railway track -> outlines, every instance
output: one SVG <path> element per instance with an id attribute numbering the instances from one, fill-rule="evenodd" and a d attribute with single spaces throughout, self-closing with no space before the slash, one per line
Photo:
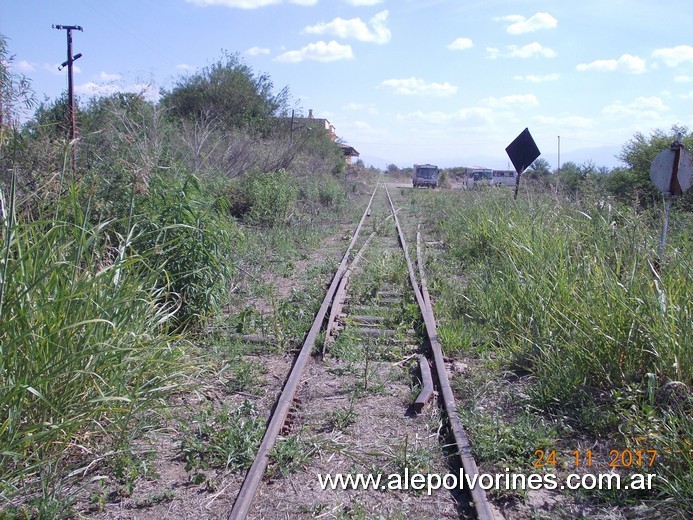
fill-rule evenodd
<path id="1" fill-rule="evenodd" d="M 459 420 L 437 331 L 423 266 L 421 240 L 417 232 L 416 259 L 412 260 L 396 208 L 385 184 L 376 186 L 279 395 L 258 451 L 227 518 L 231 519 L 336 515 L 346 500 L 364 512 L 409 517 L 458 517 L 488 519 L 500 518 L 491 508 L 483 490 L 478 487 L 452 493 L 442 488 L 430 494 L 407 492 L 411 473 L 449 473 L 462 471 L 471 478 L 479 473 L 464 429 Z M 292 434 L 309 431 L 323 439 L 299 448 L 317 455 L 304 465 L 311 469 L 280 480 L 265 477 L 279 446 Z M 320 487 L 318 476 L 333 472 L 401 475 L 404 489 L 393 493 L 374 490 L 347 491 Z"/>

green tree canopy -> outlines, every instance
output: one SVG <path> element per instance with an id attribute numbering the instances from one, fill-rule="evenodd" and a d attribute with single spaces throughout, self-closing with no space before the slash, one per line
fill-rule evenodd
<path id="1" fill-rule="evenodd" d="M 526 172 L 529 178 L 536 179 L 551 173 L 550 165 L 546 159 L 540 157 L 534 161 Z"/>
<path id="2" fill-rule="evenodd" d="M 31 87 L 30 82 L 25 76 L 16 72 L 11 66 L 14 57 L 9 54 L 7 43 L 7 39 L 4 35 L 0 34 L 0 132 L 6 127 L 12 126 L 15 123 L 23 109 L 29 109 L 35 104 L 34 94 Z"/>
<path id="3" fill-rule="evenodd" d="M 662 195 L 656 190 L 649 177 L 651 163 L 658 154 L 664 150 L 668 149 L 680 134 L 682 142 L 688 151 L 693 151 L 693 136 L 685 126 L 673 126 L 668 133 L 658 129 L 654 131 L 648 136 L 638 132 L 629 142 L 624 145 L 618 158 L 628 166 L 627 171 L 618 171 L 618 178 L 611 182 L 607 182 L 607 186 L 614 187 L 615 193 L 628 200 L 632 200 L 637 196 L 640 203 L 647 206 L 661 201 Z M 693 189 L 680 198 L 685 207 L 693 210 Z"/>
<path id="4" fill-rule="evenodd" d="M 275 126 L 276 118 L 287 114 L 289 94 L 287 86 L 275 94 L 272 82 L 267 74 L 258 75 L 235 54 L 226 53 L 221 59 L 197 73 L 180 79 L 170 91 L 162 91 L 161 105 L 172 115 L 181 118 L 199 120 L 216 120 L 225 129 L 241 128 L 266 134 Z"/>

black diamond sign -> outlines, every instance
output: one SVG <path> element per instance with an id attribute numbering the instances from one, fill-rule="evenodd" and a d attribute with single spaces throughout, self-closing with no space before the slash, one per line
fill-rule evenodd
<path id="1" fill-rule="evenodd" d="M 526 127 L 513 142 L 506 147 L 506 151 L 518 174 L 520 174 L 536 160 L 540 156 L 540 152 L 528 129 Z"/>

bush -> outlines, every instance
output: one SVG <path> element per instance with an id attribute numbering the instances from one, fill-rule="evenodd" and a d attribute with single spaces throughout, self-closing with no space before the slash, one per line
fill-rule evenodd
<path id="1" fill-rule="evenodd" d="M 574 427 L 599 435 L 620 432 L 627 445 L 670 454 L 662 468 L 661 490 L 679 498 L 691 490 L 685 475 L 690 471 L 690 413 L 693 408 L 690 323 L 693 312 L 690 295 L 693 288 L 693 267 L 689 234 L 678 220 L 688 221 L 686 213 L 671 212 L 672 228 L 666 258 L 658 259 L 656 253 L 659 229 L 630 208 L 618 208 L 605 204 L 567 204 L 540 195 L 514 202 L 507 193 L 465 193 L 464 203 L 444 206 L 438 197 L 435 211 L 443 208 L 447 217 L 438 223 L 450 253 L 464 268 L 465 287 L 452 312 L 465 325 L 458 330 L 482 349 L 493 349 L 493 356 L 507 368 L 532 377 L 526 392 L 538 410 L 568 419 Z"/>
<path id="2" fill-rule="evenodd" d="M 239 236 L 238 230 L 228 218 L 227 208 L 220 200 L 202 192 L 200 183 L 193 175 L 180 180 L 159 178 L 151 183 L 149 196 L 140 200 L 135 225 L 139 232 L 130 244 L 133 251 L 147 257 L 151 270 L 157 272 L 159 285 L 169 301 L 176 301 L 179 308 L 176 314 L 176 321 L 184 328 L 195 324 L 223 306 L 227 296 L 227 284 L 232 277 L 234 242 Z"/>
<path id="3" fill-rule="evenodd" d="M 41 478 L 42 504 L 52 503 L 60 491 L 60 478 L 70 466 L 83 460 L 85 452 L 94 453 L 102 442 L 110 450 L 126 446 L 143 409 L 151 408 L 170 385 L 177 357 L 174 338 L 168 336 L 164 329 L 174 310 L 162 301 L 162 288 L 158 288 L 147 250 L 141 256 L 120 244 L 114 247 L 112 257 L 104 256 L 105 226 L 90 226 L 88 213 L 81 210 L 74 188 L 67 203 L 63 200 L 51 218 L 30 220 L 24 216 L 15 221 L 11 208 L 13 196 L 1 201 L 7 220 L 0 220 L 2 247 L 0 270 L 0 503 L 16 495 L 30 496 L 36 490 L 26 491 L 22 487 Z M 55 512 L 37 511 L 37 517 L 61 516 Z"/>
<path id="4" fill-rule="evenodd" d="M 248 209 L 244 216 L 244 220 L 250 224 L 273 226 L 285 223 L 295 210 L 298 192 L 295 181 L 283 169 L 276 172 L 251 174 L 242 181 L 242 186 L 244 197 L 247 202 Z"/>
<path id="5" fill-rule="evenodd" d="M 319 176 L 303 177 L 298 180 L 298 197 L 304 211 L 311 213 L 315 213 L 319 212 L 320 208 L 337 209 L 341 207 L 346 201 L 346 189 L 344 185 L 334 177 L 330 175 L 317 175 Z"/>

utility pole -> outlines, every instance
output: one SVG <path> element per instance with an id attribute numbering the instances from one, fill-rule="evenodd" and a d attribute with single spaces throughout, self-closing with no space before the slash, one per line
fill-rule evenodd
<path id="1" fill-rule="evenodd" d="M 67 31 L 67 60 L 57 69 L 61 71 L 64 67 L 68 66 L 68 113 L 70 125 L 69 136 L 70 142 L 74 141 L 76 134 L 76 121 L 74 101 L 73 70 L 73 62 L 82 56 L 81 52 L 73 57 L 72 50 L 72 30 L 84 31 L 81 26 L 74 25 L 70 26 L 64 25 L 52 25 L 53 28 Z M 75 153 L 73 144 L 72 159 L 72 168 L 74 173 L 75 167 Z"/>

